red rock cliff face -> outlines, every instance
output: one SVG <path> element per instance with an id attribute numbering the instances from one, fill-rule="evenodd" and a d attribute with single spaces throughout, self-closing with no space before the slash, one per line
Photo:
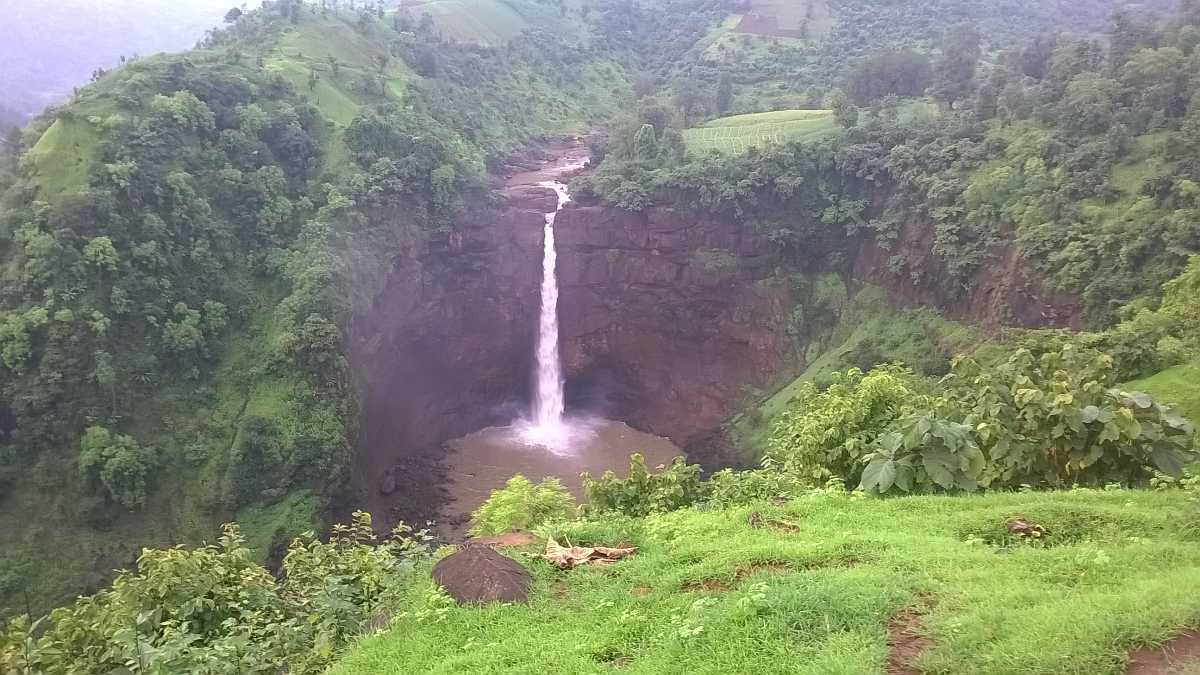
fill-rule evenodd
<path id="1" fill-rule="evenodd" d="M 621 393 L 604 413 L 686 446 L 705 439 L 745 402 L 750 387 L 762 388 L 801 368 L 803 342 L 789 331 L 796 300 L 789 270 L 779 270 L 773 246 L 750 226 L 732 219 L 690 215 L 664 206 L 635 214 L 613 207 L 569 204 L 556 221 L 562 352 L 568 383 L 568 408 L 581 409 L 571 390 L 602 380 Z M 544 213 L 555 208 L 554 192 L 541 187 L 509 187 L 497 205 L 466 214 L 449 232 L 434 236 L 425 250 L 398 261 L 385 290 L 352 324 L 350 351 L 362 402 L 360 435 L 351 500 L 377 514 L 400 514 L 418 523 L 424 508 L 436 509 L 437 463 L 441 442 L 488 425 L 508 423 L 527 408 L 538 310 Z M 849 269 L 840 270 L 850 287 L 870 283 L 884 287 L 897 306 L 930 306 L 979 323 L 1034 326 L 1076 324 L 1079 314 L 1077 302 L 1040 291 L 1029 279 L 1020 256 L 1013 250 L 998 250 L 965 293 L 947 292 L 940 264 L 932 254 L 931 229 L 916 222 L 906 227 L 895 246 L 886 252 L 869 241 L 860 244 Z M 898 252 L 914 264 L 918 276 L 889 272 L 889 258 Z"/>
<path id="2" fill-rule="evenodd" d="M 1077 298 L 1045 288 L 1030 276 L 1020 252 L 1014 245 L 993 250 L 966 287 L 955 292 L 942 263 L 933 252 L 934 228 L 930 222 L 911 221 L 902 228 L 899 239 L 890 250 L 881 249 L 872 239 L 860 244 L 851 275 L 854 283 L 866 283 L 883 287 L 898 307 L 934 307 L 950 316 L 988 327 L 1006 326 L 1083 328 L 1083 305 Z M 895 272 L 890 271 L 889 258 L 897 255 L 909 261 L 906 269 Z"/>
<path id="3" fill-rule="evenodd" d="M 560 320 L 563 358 L 568 377 L 586 377 L 590 369 L 614 369 L 635 394 L 617 414 L 639 428 L 670 437 L 682 446 L 720 425 L 744 395 L 747 386 L 763 386 L 795 354 L 786 328 L 793 302 L 790 282 L 773 268 L 765 239 L 741 224 L 687 216 L 668 208 L 654 208 L 637 214 L 610 207 L 569 205 L 558 217 L 556 233 L 559 254 Z"/>
<path id="4" fill-rule="evenodd" d="M 360 431 L 348 503 L 364 506 L 387 524 L 391 516 L 402 515 L 412 523 L 436 516 L 438 455 L 442 441 L 494 424 L 509 422 L 518 412 L 514 402 L 527 398 L 535 326 L 539 305 L 542 214 L 557 204 L 553 191 L 533 188 L 508 191 L 497 206 L 468 212 L 447 232 L 434 235 L 424 251 L 398 259 L 385 287 L 370 306 L 352 319 L 348 348 L 360 399 Z"/>

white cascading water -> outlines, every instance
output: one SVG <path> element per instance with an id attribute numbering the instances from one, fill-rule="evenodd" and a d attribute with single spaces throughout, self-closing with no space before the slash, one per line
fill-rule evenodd
<path id="1" fill-rule="evenodd" d="M 538 185 L 553 189 L 558 197 L 556 210 L 545 215 L 544 235 L 543 270 L 537 352 L 536 388 L 531 421 L 522 428 L 522 435 L 529 442 L 550 447 L 557 447 L 567 440 L 570 433 L 569 425 L 564 421 L 564 392 L 559 349 L 558 304 L 558 289 L 556 271 L 557 256 L 554 233 L 554 225 L 557 214 L 570 200 L 567 185 L 557 181 L 546 181 Z"/>

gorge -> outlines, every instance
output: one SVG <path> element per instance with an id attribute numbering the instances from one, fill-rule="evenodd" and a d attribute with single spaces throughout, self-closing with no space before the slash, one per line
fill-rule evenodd
<path id="1" fill-rule="evenodd" d="M 1078 311 L 1070 298 L 1045 293 L 1027 279 L 1021 259 L 1005 249 L 992 253 L 999 263 L 978 278 L 972 297 L 948 302 L 933 274 L 921 285 L 894 278 L 873 239 L 862 238 L 847 266 L 795 272 L 778 258 L 762 229 L 742 219 L 694 213 L 684 207 L 663 205 L 637 213 L 583 199 L 567 201 L 554 179 L 568 180 L 582 170 L 587 151 L 578 140 L 534 147 L 496 188 L 497 200 L 488 208 L 469 210 L 423 252 L 397 260 L 386 289 L 353 323 L 351 358 L 359 382 L 362 420 L 348 503 L 367 507 L 385 527 L 394 522 L 463 521 L 471 509 L 442 510 L 450 500 L 476 505 L 513 472 L 574 478 L 580 471 L 619 468 L 629 451 L 647 451 L 651 466 L 669 459 L 677 447 L 710 470 L 753 463 L 754 457 L 722 431 L 729 418 L 746 407 L 754 391 L 770 393 L 786 384 L 827 344 L 847 300 L 833 304 L 826 315 L 802 320 L 793 315 L 806 286 L 822 279 L 841 288 L 843 298 L 877 285 L 897 307 L 934 307 L 984 325 L 1069 325 Z M 559 404 L 583 423 L 566 445 L 586 447 L 599 437 L 623 444 L 618 452 L 592 450 L 596 463 L 584 463 L 579 455 L 515 449 L 502 469 L 503 448 L 525 445 L 544 413 L 552 426 Z M 928 228 L 915 221 L 905 228 L 897 247 L 927 250 Z M 548 232 L 555 237 L 557 288 L 545 289 Z M 557 331 L 542 309 L 548 294 L 557 295 Z M 604 418 L 626 421 L 630 428 L 594 426 Z M 538 366 L 556 364 L 555 351 L 561 351 L 562 374 Z M 559 333 L 561 345 L 547 343 L 548 332 Z M 572 427 L 550 427 L 560 438 Z M 557 398 L 557 382 L 564 383 L 562 404 Z"/>

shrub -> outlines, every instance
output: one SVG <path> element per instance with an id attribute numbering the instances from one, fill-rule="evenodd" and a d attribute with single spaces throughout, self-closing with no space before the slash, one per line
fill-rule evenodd
<path id="1" fill-rule="evenodd" d="M 308 533 L 294 540 L 284 560 L 284 580 L 277 580 L 268 570 L 256 564 L 236 525 L 228 525 L 218 544 L 190 550 L 180 547 L 142 552 L 135 572 L 120 572 L 110 589 L 85 598 L 31 623 L 28 616 L 14 618 L 0 634 L 0 672 L 75 673 L 79 672 L 210 673 L 323 673 L 345 645 L 379 613 L 394 607 L 417 558 L 428 552 L 424 535 L 399 526 L 385 542 L 376 541 L 368 514 L 356 513 L 350 526 L 336 526 L 327 544 Z"/>
<path id="2" fill-rule="evenodd" d="M 583 509 L 587 512 L 615 511 L 633 516 L 644 516 L 651 513 L 671 511 L 689 506 L 701 500 L 706 493 L 706 486 L 701 480 L 701 468 L 697 465 L 688 465 L 682 457 L 675 458 L 669 467 L 656 474 L 649 471 L 642 455 L 634 453 L 631 458 L 628 478 L 618 478 L 612 471 L 607 471 L 598 479 L 593 479 L 589 473 L 582 473 L 584 489 L 588 502 Z"/>
<path id="3" fill-rule="evenodd" d="M 870 449 L 871 443 L 897 419 L 925 400 L 911 372 L 896 366 L 884 366 L 864 375 L 858 368 L 834 376 L 834 380 L 825 391 L 819 391 L 815 384 L 806 384 L 775 423 L 768 441 L 767 457 L 803 477 L 821 480 L 833 476 L 844 478 L 849 484 L 857 484 L 863 468 L 862 458 Z"/>
<path id="4" fill-rule="evenodd" d="M 708 481 L 709 496 L 708 501 L 714 505 L 722 507 L 742 505 L 774 498 L 782 498 L 794 496 L 814 487 L 813 483 L 795 474 L 774 466 L 767 462 L 765 468 L 748 471 L 738 471 L 726 469 L 713 474 Z"/>
<path id="5" fill-rule="evenodd" d="M 157 455 L 152 448 L 142 447 L 130 436 L 115 434 L 102 426 L 93 426 L 86 429 L 80 443 L 79 468 L 84 477 L 91 482 L 103 485 L 109 497 L 114 501 L 128 508 L 141 507 L 145 502 L 147 476 L 157 463 Z"/>
<path id="6" fill-rule="evenodd" d="M 550 521 L 569 519 L 575 510 L 574 499 L 557 478 L 550 477 L 535 485 L 523 475 L 517 474 L 508 480 L 504 488 L 493 492 L 485 503 L 472 514 L 473 523 L 470 533 L 476 536 L 499 534 L 516 530 L 528 530 Z"/>
<path id="7" fill-rule="evenodd" d="M 952 373 L 942 380 L 947 394 L 927 409 L 895 421 L 872 441 L 872 451 L 864 456 L 861 488 L 877 492 L 935 488 L 973 491 L 979 486 L 1015 488 L 1024 485 L 1059 487 L 1144 483 L 1157 470 L 1175 477 L 1198 456 L 1192 447 L 1192 425 L 1144 393 L 1112 389 L 1113 358 L 1098 352 L 1068 345 L 1037 357 L 1023 348 L 998 365 L 984 366 L 970 358 L 956 360 Z"/>

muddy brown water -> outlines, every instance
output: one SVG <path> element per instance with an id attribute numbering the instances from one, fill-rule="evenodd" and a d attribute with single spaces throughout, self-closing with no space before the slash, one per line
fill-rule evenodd
<path id="1" fill-rule="evenodd" d="M 648 467 L 665 466 L 682 453 L 670 440 L 638 431 L 619 421 L 591 419 L 571 422 L 577 433 L 565 447 L 557 450 L 525 443 L 518 427 L 491 427 L 449 442 L 451 453 L 447 456 L 449 501 L 443 510 L 442 524 L 448 535 L 462 535 L 469 526 L 469 515 L 485 502 L 492 492 L 501 488 L 514 474 L 521 474 L 536 483 L 547 477 L 557 477 L 579 501 L 583 498 L 580 474 L 586 471 L 596 477 L 610 469 L 622 477 L 628 474 L 630 454 L 642 453 Z"/>

